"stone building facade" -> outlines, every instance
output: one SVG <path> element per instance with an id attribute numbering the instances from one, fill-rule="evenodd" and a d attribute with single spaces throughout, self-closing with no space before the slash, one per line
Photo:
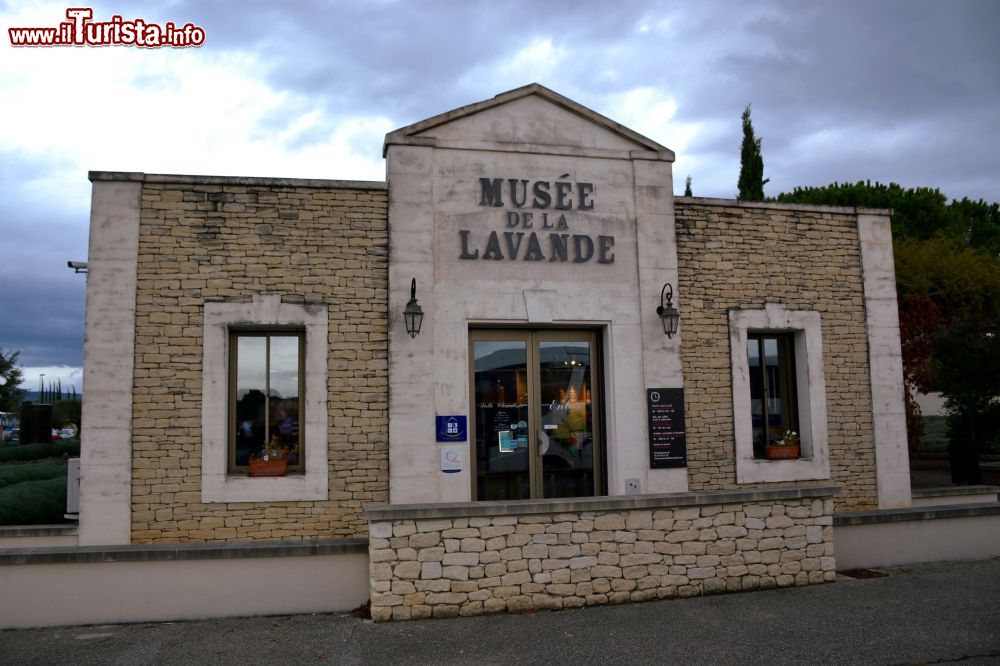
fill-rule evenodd
<path id="1" fill-rule="evenodd" d="M 368 529 L 359 512 L 362 504 L 388 501 L 387 410 L 387 200 L 385 187 L 329 183 L 287 186 L 265 181 L 229 179 L 142 179 L 136 298 L 132 466 L 132 542 L 337 537 L 358 536 Z M 278 294 L 283 303 L 325 305 L 329 310 L 327 378 L 329 486 L 325 497 L 317 501 L 204 503 L 201 494 L 203 314 L 206 303 L 249 300 L 259 294 Z"/>
<path id="2" fill-rule="evenodd" d="M 874 437 L 861 251 L 856 210 L 683 198 L 675 202 L 679 269 L 679 291 L 684 294 L 685 342 L 683 356 L 688 413 L 689 483 L 692 490 L 736 489 L 732 377 L 729 359 L 728 311 L 742 309 L 763 310 L 766 303 L 780 303 L 792 310 L 814 310 L 821 314 L 830 460 L 830 481 L 842 489 L 835 502 L 841 512 L 876 508 L 877 503 Z"/>
<path id="3" fill-rule="evenodd" d="M 373 598 L 380 619 L 581 605 L 829 580 L 833 567 L 831 513 L 910 504 L 889 212 L 674 197 L 670 150 L 541 86 L 532 85 L 396 130 L 385 137 L 386 183 L 93 172 L 85 363 L 80 540 L 81 545 L 369 538 Z M 800 441 L 791 459 L 773 459 L 769 447 L 793 429 Z M 254 475 L 283 459 L 278 476 Z M 405 317 L 416 305 L 423 316 L 419 327 Z M 676 330 L 664 315 L 674 306 L 680 313 Z"/>

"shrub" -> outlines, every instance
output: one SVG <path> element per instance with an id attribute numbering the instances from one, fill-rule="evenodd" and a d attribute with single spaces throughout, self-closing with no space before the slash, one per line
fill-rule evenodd
<path id="1" fill-rule="evenodd" d="M 9 464 L 0 466 L 0 488 L 14 485 L 23 482 L 61 478 L 66 479 L 68 465 L 62 460 L 50 460 L 52 461 L 35 462 L 20 464 Z"/>
<path id="2" fill-rule="evenodd" d="M 47 524 L 65 522 L 64 518 L 66 503 L 66 478 L 53 478 L 46 480 L 28 481 L 0 488 L 0 525 L 20 525 Z"/>
<path id="3" fill-rule="evenodd" d="M 80 453 L 80 443 L 79 439 L 67 439 L 52 443 L 57 456 L 79 457 Z"/>
<path id="4" fill-rule="evenodd" d="M 37 460 L 56 456 L 55 450 L 52 444 L 26 444 L 0 449 L 0 462 L 25 461 Z"/>
<path id="5" fill-rule="evenodd" d="M 0 463 L 18 461 L 23 462 L 48 458 L 69 456 L 74 457 L 80 454 L 80 440 L 64 440 L 59 442 L 17 445 L 0 448 Z"/>

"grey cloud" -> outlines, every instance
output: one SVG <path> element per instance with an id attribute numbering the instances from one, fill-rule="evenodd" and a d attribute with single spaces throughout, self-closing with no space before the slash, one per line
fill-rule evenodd
<path id="1" fill-rule="evenodd" d="M 319 3 L 244 3 L 238 12 L 225 3 L 159 3 L 155 12 L 205 25 L 209 35 L 208 49 L 245 49 L 260 53 L 270 85 L 301 95 L 300 106 L 287 105 L 262 132 L 285 127 L 295 108 L 321 108 L 328 122 L 295 139 L 295 146 L 330 132 L 339 119 L 362 113 L 386 116 L 399 126 L 493 95 L 505 88 L 537 80 L 614 118 L 616 110 L 601 107 L 608 96 L 638 87 L 655 87 L 678 100 L 678 122 L 710 122 L 728 127 L 727 132 L 698 141 L 688 148 L 704 162 L 738 156 L 740 111 L 752 101 L 756 128 L 765 138 L 765 161 L 778 165 L 810 161 L 810 170 L 836 166 L 827 180 L 873 179 L 872 137 L 861 134 L 839 147 L 858 156 L 853 165 L 834 156 L 784 154 L 827 128 L 856 127 L 883 135 L 934 117 L 934 134 L 941 143 L 960 146 L 966 136 L 993 137 L 993 124 L 974 111 L 1000 107 L 1000 46 L 993 33 L 1000 22 L 1000 6 L 987 0 L 941 3 L 927 0 L 878 2 L 805 3 L 780 0 L 765 2 L 532 2 L 527 0 L 488 3 L 448 2 Z M 914 137 L 911 145 L 898 147 L 896 181 L 926 182 L 956 196 L 974 195 L 982 170 L 996 167 L 982 147 L 970 146 L 955 172 L 916 162 L 922 137 Z M 500 85 L 497 68 L 540 37 L 570 54 L 550 73 L 526 71 Z M 797 184 L 798 168 L 786 174 L 776 171 L 770 188 Z M 1000 199 L 996 186 L 977 195 Z"/>
<path id="2" fill-rule="evenodd" d="M 499 0 L 492 2 L 214 2 L 166 0 L 134 3 L 125 12 L 115 4 L 96 4 L 97 17 L 120 13 L 155 21 L 192 22 L 207 29 L 206 55 L 242 51 L 255 54 L 261 65 L 258 75 L 289 98 L 249 139 L 267 140 L 304 112 L 320 110 L 320 122 L 289 141 L 293 149 L 326 139 L 346 117 L 383 115 L 399 126 L 502 92 L 503 88 L 538 81 L 617 120 L 611 99 L 634 88 L 651 87 L 678 102 L 676 123 L 703 123 L 712 129 L 696 137 L 679 157 L 675 188 L 691 173 L 697 195 L 733 197 L 739 158 L 740 111 L 752 101 L 755 126 L 763 141 L 768 194 L 796 187 L 868 179 L 938 187 L 951 196 L 1000 200 L 1000 143 L 995 111 L 1000 107 L 1000 4 L 992 0 L 899 0 L 802 3 L 793 0 L 670 2 L 627 0 L 614 2 Z M 79 188 L 39 197 L 27 185 L 67 166 L 54 157 L 40 158 L 0 154 L 0 222 L 5 232 L 0 277 L 0 346 L 21 348 L 25 365 L 80 364 L 84 280 L 65 269 L 66 259 L 85 259 L 89 198 L 85 172 L 78 175 Z M 553 69 L 525 70 L 501 77 L 498 69 L 536 39 L 547 39 L 568 55 Z M 369 139 L 358 139 L 354 149 L 376 157 L 381 147 Z M 198 174 L 200 157 L 192 152 L 188 172 Z M 158 86 L 156 79 L 134 80 L 136 87 Z M 667 136 L 650 135 L 673 149 Z M 836 141 L 820 140 L 829 131 Z"/>
<path id="3" fill-rule="evenodd" d="M 171 14 L 205 24 L 210 39 L 205 48 L 250 49 L 263 54 L 270 67 L 268 78 L 273 85 L 324 99 L 334 113 L 381 111 L 405 124 L 499 92 L 488 77 L 463 83 L 463 75 L 477 64 L 512 55 L 539 37 L 551 37 L 585 51 L 620 38 L 641 14 L 643 2 L 583 3 L 566 1 L 555 2 L 505 2 L 483 3 L 455 2 L 347 3 L 287 3 L 279 6 L 245 3 L 238 14 L 231 7 L 210 3 L 170 3 Z"/>
<path id="4" fill-rule="evenodd" d="M 24 366 L 67 365 L 82 366 L 84 293 L 85 289 L 84 278 L 81 274 L 72 281 L 49 278 L 41 269 L 26 274 L 20 283 L 12 283 L 4 277 L 4 286 L 0 291 L 0 348 L 20 351 L 19 363 Z M 61 269 L 54 267 L 43 270 L 59 270 L 69 273 L 63 260 Z"/>
<path id="5" fill-rule="evenodd" d="M 74 275 L 66 265 L 67 260 L 85 260 L 87 251 L 89 200 L 79 200 L 81 192 L 75 191 L 64 198 L 60 192 L 50 192 L 39 198 L 26 185 L 63 166 L 58 162 L 27 158 L 16 153 L 0 153 L 0 190 L 4 195 L 0 200 L 0 225 L 3 229 L 3 259 L 0 263 L 0 348 L 20 350 L 19 362 L 25 366 L 59 364 L 82 365 L 83 318 L 85 285 L 83 275 Z M 86 174 L 79 175 L 86 185 Z M 81 188 L 84 195 L 89 189 Z"/>

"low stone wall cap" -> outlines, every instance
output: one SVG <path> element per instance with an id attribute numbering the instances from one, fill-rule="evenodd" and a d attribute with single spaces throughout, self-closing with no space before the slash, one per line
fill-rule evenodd
<path id="1" fill-rule="evenodd" d="M 785 499 L 808 498 L 818 499 L 832 497 L 840 491 L 837 486 L 804 486 L 803 487 L 759 488 L 722 491 L 695 492 L 629 496 L 609 496 L 578 498 L 534 500 L 490 501 L 393 505 L 365 505 L 363 509 L 366 518 L 371 521 L 442 518 L 470 516 L 495 516 L 577 512 L 582 511 L 620 511 L 650 509 L 663 509 L 679 507 L 760 502 Z"/>
<path id="2" fill-rule="evenodd" d="M 996 502 L 948 505 L 936 507 L 920 507 L 834 514 L 833 521 L 835 527 L 886 523 L 980 517 L 1000 514 L 1000 503 Z"/>
<path id="3" fill-rule="evenodd" d="M 892 209 L 860 207 L 850 207 L 814 204 L 802 204 L 766 201 L 744 201 L 736 199 L 726 199 L 722 198 L 675 196 L 675 202 L 683 204 L 711 206 L 754 208 L 761 208 L 771 210 L 780 210 L 831 213 L 844 213 L 854 215 L 874 215 L 887 216 L 892 214 Z"/>
<path id="4" fill-rule="evenodd" d="M 964 486 L 945 486 L 913 489 L 911 492 L 912 496 L 921 498 L 930 497 L 958 496 L 969 495 L 1000 494 L 1000 487 L 989 485 L 968 485 Z"/>
<path id="5" fill-rule="evenodd" d="M 389 187 L 385 181 L 367 181 L 261 177 L 227 176 L 173 174 L 151 174 L 137 172 L 90 171 L 87 176 L 91 182 L 106 181 L 159 183 L 175 184 L 272 187 L 297 187 L 331 189 L 381 190 L 385 190 Z"/>
<path id="6" fill-rule="evenodd" d="M 135 561 L 159 561 L 311 556 L 351 553 L 367 553 L 368 544 L 367 539 L 327 539 L 323 540 L 236 542 L 213 543 L 135 544 L 112 546 L 74 546 L 0 549 L 0 565 L 88 563 Z"/>

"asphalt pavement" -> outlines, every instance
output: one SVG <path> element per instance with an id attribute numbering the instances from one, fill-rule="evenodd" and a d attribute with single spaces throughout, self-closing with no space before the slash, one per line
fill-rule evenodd
<path id="1" fill-rule="evenodd" d="M 0 664 L 410 664 L 879 664 L 1000 664 L 1000 558 L 982 561 L 912 566 L 884 570 L 888 575 L 806 587 L 553 612 L 376 624 L 347 614 L 306 615 L 0 631 Z"/>

